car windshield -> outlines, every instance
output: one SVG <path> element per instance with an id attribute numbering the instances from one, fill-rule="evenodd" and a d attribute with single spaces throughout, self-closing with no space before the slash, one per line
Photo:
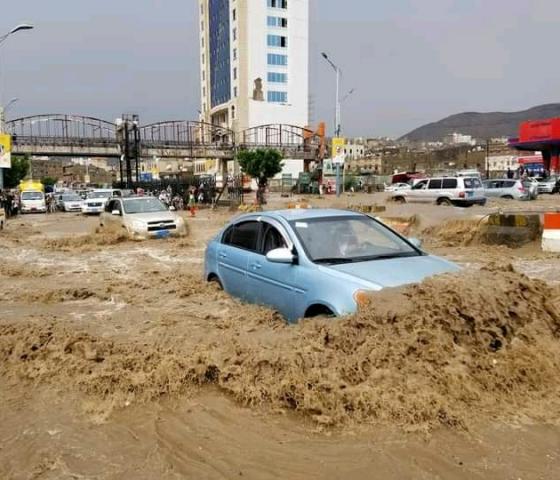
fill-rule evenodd
<path id="1" fill-rule="evenodd" d="M 21 199 L 24 200 L 43 200 L 43 194 L 40 192 L 23 192 L 21 195 Z"/>
<path id="2" fill-rule="evenodd" d="M 106 199 L 110 197 L 112 193 L 108 192 L 91 192 L 88 196 L 87 198 L 90 199 L 95 199 L 104 198 Z"/>
<path id="3" fill-rule="evenodd" d="M 330 217 L 292 221 L 291 224 L 308 256 L 313 262 L 331 264 L 356 262 L 421 255 L 421 253 L 404 240 L 382 225 L 369 217 L 355 216 L 346 217 Z"/>
<path id="4" fill-rule="evenodd" d="M 167 211 L 167 207 L 158 199 L 155 198 L 145 197 L 146 198 L 130 199 L 124 201 L 124 209 L 125 213 L 129 214 L 133 214 L 146 213 Z"/>
<path id="5" fill-rule="evenodd" d="M 81 197 L 75 194 L 69 194 L 67 195 L 63 195 L 62 198 L 63 201 L 81 201 Z"/>

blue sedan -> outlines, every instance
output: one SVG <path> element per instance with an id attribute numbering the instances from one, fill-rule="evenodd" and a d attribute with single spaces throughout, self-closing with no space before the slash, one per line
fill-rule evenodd
<path id="1" fill-rule="evenodd" d="M 418 282 L 433 275 L 459 271 L 458 266 L 446 260 L 426 254 L 419 247 L 419 242 L 406 239 L 379 221 L 367 215 L 341 210 L 319 209 L 297 209 L 242 215 L 224 228 L 208 245 L 205 256 L 205 277 L 207 281 L 218 283 L 226 292 L 247 302 L 265 305 L 277 310 L 289 321 L 322 315 L 339 316 L 355 313 L 371 292 Z"/>

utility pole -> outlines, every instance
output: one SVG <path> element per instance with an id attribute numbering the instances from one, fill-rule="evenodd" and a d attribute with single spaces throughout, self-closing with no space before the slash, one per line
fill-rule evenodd
<path id="1" fill-rule="evenodd" d="M 486 139 L 486 154 L 485 165 L 486 175 L 486 179 L 489 179 L 490 175 L 489 166 L 490 143 L 490 139 Z"/>

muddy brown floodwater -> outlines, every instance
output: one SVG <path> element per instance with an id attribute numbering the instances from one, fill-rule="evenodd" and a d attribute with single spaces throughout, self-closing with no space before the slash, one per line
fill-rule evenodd
<path id="1" fill-rule="evenodd" d="M 468 215 L 494 211 L 500 204 L 466 212 L 460 209 L 388 204 L 388 217 L 416 217 L 413 234 L 423 237 L 429 250 L 463 264 L 462 274 L 438 277 L 414 286 L 379 293 L 355 316 L 333 320 L 311 320 L 289 327 L 276 313 L 264 308 L 242 304 L 201 281 L 205 243 L 230 218 L 231 212 L 202 210 L 189 224 L 189 238 L 166 241 L 131 242 L 121 236 L 95 233 L 97 220 L 74 215 L 28 216 L 14 220 L 0 237 L 0 479 L 275 479 L 554 479 L 560 477 L 560 256 L 541 253 L 536 243 L 517 250 L 462 241 L 470 231 Z M 384 203 L 384 196 L 356 196 L 336 200 L 310 198 L 314 206 Z M 551 208 L 552 199 L 532 203 L 531 208 Z M 274 198 L 271 208 L 292 201 Z"/>

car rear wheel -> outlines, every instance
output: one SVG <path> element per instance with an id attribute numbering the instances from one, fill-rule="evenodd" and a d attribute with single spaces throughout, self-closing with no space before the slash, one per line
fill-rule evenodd
<path id="1" fill-rule="evenodd" d="M 447 198 L 441 198 L 437 200 L 437 205 L 444 206 L 451 206 L 452 204 L 451 200 Z"/>
<path id="2" fill-rule="evenodd" d="M 513 200 L 513 196 L 509 195 L 504 195 L 506 196 L 502 196 L 501 198 L 511 200 Z"/>
<path id="3" fill-rule="evenodd" d="M 396 196 L 398 197 L 394 197 L 393 201 L 397 203 L 402 204 L 406 203 L 406 199 L 405 198 L 401 196 Z"/>

